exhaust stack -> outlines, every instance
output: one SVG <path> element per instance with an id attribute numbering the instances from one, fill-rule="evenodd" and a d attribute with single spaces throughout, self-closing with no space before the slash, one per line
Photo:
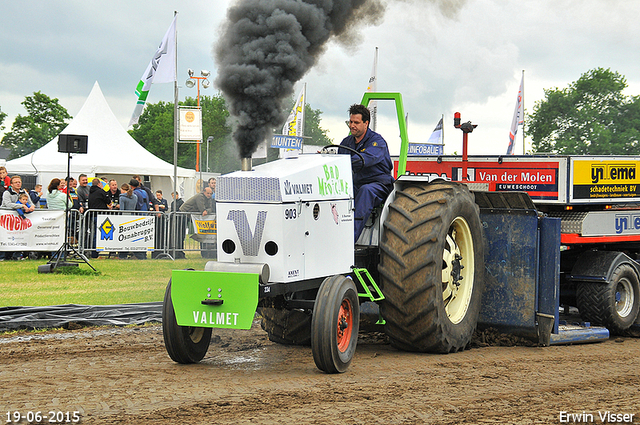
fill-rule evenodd
<path id="1" fill-rule="evenodd" d="M 241 171 L 251 171 L 252 169 L 252 158 L 250 157 L 246 157 L 248 158 L 242 158 L 241 161 Z"/>

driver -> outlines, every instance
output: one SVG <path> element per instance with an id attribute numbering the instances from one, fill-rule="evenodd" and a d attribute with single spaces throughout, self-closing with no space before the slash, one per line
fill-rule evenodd
<path id="1" fill-rule="evenodd" d="M 355 208 L 354 241 L 357 241 L 373 209 L 384 201 L 393 188 L 394 179 L 391 174 L 392 164 L 387 144 L 381 135 L 369 129 L 370 113 L 365 106 L 358 104 L 350 105 L 349 112 L 350 117 L 347 123 L 350 129 L 350 135 L 343 140 L 340 145 L 358 151 L 364 160 L 364 164 L 359 155 L 347 149 L 339 148 L 338 154 L 351 154 L 351 158 L 353 174 L 353 184 L 355 195 Z"/>

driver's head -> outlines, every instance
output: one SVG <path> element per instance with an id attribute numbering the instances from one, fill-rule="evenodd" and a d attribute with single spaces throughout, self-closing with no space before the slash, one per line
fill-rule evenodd
<path id="1" fill-rule="evenodd" d="M 350 118 L 348 123 L 351 134 L 359 141 L 363 137 L 367 130 L 369 125 L 370 119 L 370 113 L 368 109 L 364 106 L 360 104 L 355 104 L 350 106 L 349 110 Z"/>

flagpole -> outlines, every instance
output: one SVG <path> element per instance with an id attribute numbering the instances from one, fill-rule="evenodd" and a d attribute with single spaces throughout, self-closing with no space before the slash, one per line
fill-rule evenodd
<path id="1" fill-rule="evenodd" d="M 373 74 L 375 79 L 375 85 L 373 88 L 373 92 L 377 91 L 377 77 L 378 55 L 378 47 L 375 48 L 374 63 L 374 70 Z M 376 131 L 377 121 L 377 102 L 375 102 L 373 106 L 373 131 Z"/>
<path id="2" fill-rule="evenodd" d="M 178 58 L 178 53 L 177 48 L 178 44 L 177 31 L 177 11 L 174 11 L 174 19 L 176 19 L 176 23 L 174 31 L 175 37 L 175 53 L 174 64 L 175 68 L 174 91 L 174 168 L 174 175 L 173 184 L 174 200 L 173 205 L 176 210 L 172 216 L 174 220 L 173 233 L 172 256 L 174 260 L 176 257 L 176 251 L 178 233 L 177 218 L 176 214 L 178 202 L 177 201 L 178 197 L 177 190 L 177 168 L 178 146 L 178 87 L 177 80 Z"/>
<path id="3" fill-rule="evenodd" d="M 305 82 L 303 86 L 303 92 L 302 113 L 302 119 L 301 132 L 300 136 L 303 137 L 304 135 L 305 125 L 306 105 L 307 104 L 306 91 L 307 83 Z"/>
<path id="4" fill-rule="evenodd" d="M 522 112 L 523 118 L 522 116 L 523 124 L 522 122 L 523 151 L 523 155 L 527 154 L 526 153 L 525 132 L 525 123 L 524 102 L 524 70 L 522 70 L 522 80 L 521 78 L 522 84 L 522 95 L 521 93 L 522 101 Z"/>

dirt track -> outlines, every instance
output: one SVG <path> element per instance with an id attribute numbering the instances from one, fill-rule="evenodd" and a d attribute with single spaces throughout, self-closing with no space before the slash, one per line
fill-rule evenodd
<path id="1" fill-rule="evenodd" d="M 315 368 L 310 347 L 289 347 L 271 343 L 256 325 L 251 331 L 214 331 L 214 339 L 202 364 L 186 366 L 175 364 L 168 357 L 163 345 L 161 327 L 83 329 L 58 333 L 30 334 L 0 338 L 0 422 L 7 423 L 7 411 L 36 412 L 80 411 L 83 424 L 281 424 L 358 424 L 551 424 L 562 423 L 561 412 L 593 415 L 591 423 L 603 423 L 598 413 L 633 414 L 633 423 L 640 423 L 640 339 L 618 338 L 599 344 L 549 347 L 482 347 L 448 355 L 426 355 L 397 351 L 376 335 L 368 334 L 360 340 L 355 358 L 349 370 L 342 375 L 325 375 Z"/>

